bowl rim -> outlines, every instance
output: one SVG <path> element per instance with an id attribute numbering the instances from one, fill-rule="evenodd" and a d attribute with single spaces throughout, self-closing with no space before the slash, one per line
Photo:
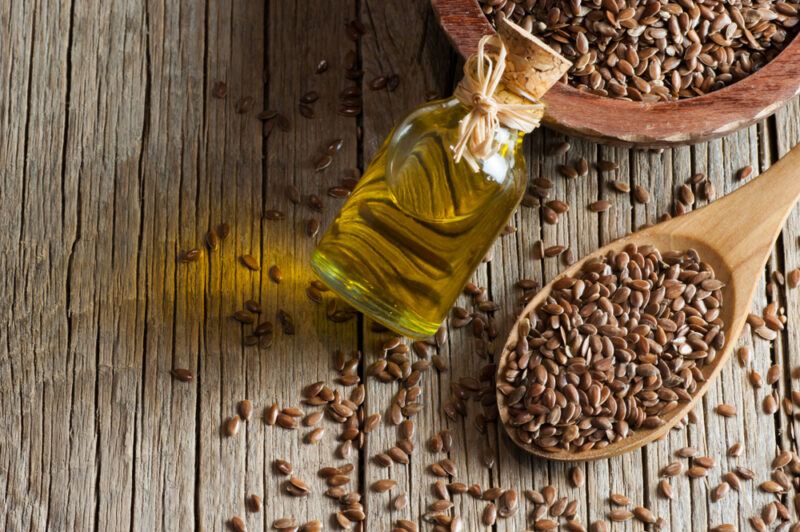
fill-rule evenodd
<path id="1" fill-rule="evenodd" d="M 800 92 L 800 33 L 799 31 L 777 56 L 758 71 L 735 83 L 701 96 L 666 102 L 647 103 L 623 100 L 586 93 L 564 83 L 557 83 L 544 98 L 547 108 L 545 123 L 558 130 L 607 143 L 631 146 L 662 148 L 696 143 L 727 135 L 767 117 Z M 495 31 L 483 13 L 477 0 L 431 0 L 434 11 L 449 40 L 464 58 L 476 50 L 480 37 Z"/>

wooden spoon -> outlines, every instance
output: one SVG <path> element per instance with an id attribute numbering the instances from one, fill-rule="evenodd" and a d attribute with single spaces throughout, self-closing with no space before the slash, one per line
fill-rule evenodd
<path id="1" fill-rule="evenodd" d="M 545 301 L 557 279 L 577 274 L 587 259 L 605 255 L 610 250 L 619 251 L 628 244 L 653 245 L 661 251 L 696 249 L 701 259 L 714 268 L 717 278 L 725 283 L 721 312 L 726 342 L 713 361 L 702 369 L 706 378 L 689 403 L 683 403 L 668 414 L 663 425 L 654 429 L 633 431 L 628 437 L 602 448 L 578 452 L 561 450 L 549 452 L 517 440 L 513 430 L 508 430 L 509 415 L 504 396 L 497 390 L 497 401 L 501 418 L 511 439 L 530 454 L 553 460 L 591 460 L 611 457 L 637 449 L 665 434 L 692 409 L 696 401 L 703 396 L 730 356 L 750 311 L 754 291 L 764 272 L 765 265 L 786 218 L 800 196 L 800 144 L 764 174 L 733 193 L 702 208 L 627 236 L 599 249 L 568 268 L 541 290 L 521 313 L 520 318 L 528 315 Z M 497 383 L 502 384 L 499 376 L 504 373 L 510 351 L 517 343 L 518 319 L 509 336 L 499 363 Z"/>

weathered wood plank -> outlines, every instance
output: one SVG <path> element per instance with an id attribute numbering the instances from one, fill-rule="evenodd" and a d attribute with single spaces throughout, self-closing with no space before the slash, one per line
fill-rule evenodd
<path id="1" fill-rule="evenodd" d="M 361 59 L 364 72 L 362 161 L 366 167 L 391 130 L 411 110 L 424 102 L 428 91 L 444 96 L 451 92 L 452 74 L 455 59 L 433 18 L 429 2 L 422 0 L 410 2 L 361 2 L 360 18 L 367 28 L 367 33 L 361 40 Z M 373 377 L 366 378 L 368 412 L 383 414 L 382 422 L 369 436 L 363 454 L 365 467 L 363 491 L 367 514 L 366 530 L 389 531 L 399 518 L 418 522 L 421 530 L 429 527 L 421 519 L 434 498 L 430 488 L 435 479 L 428 469 L 429 464 L 446 457 L 443 453 L 433 454 L 427 450 L 427 441 L 436 432 L 448 427 L 454 432 L 456 443 L 450 458 L 455 461 L 459 472 L 459 481 L 467 482 L 468 475 L 463 473 L 470 465 L 464 460 L 466 445 L 457 424 L 447 421 L 441 410 L 448 397 L 448 383 L 456 370 L 460 376 L 464 363 L 473 356 L 465 348 L 469 343 L 463 332 L 450 330 L 448 342 L 439 349 L 431 348 L 429 357 L 436 354 L 448 360 L 452 371 L 440 374 L 432 368 L 423 374 L 418 385 L 422 388 L 423 410 L 412 418 L 415 426 L 415 451 L 408 465 L 395 464 L 388 468 L 378 467 L 373 460 L 374 456 L 395 446 L 399 437 L 398 430 L 389 420 L 389 408 L 401 385 L 394 383 L 383 383 Z M 362 331 L 366 368 L 382 354 L 381 345 L 391 334 L 372 332 L 366 319 Z M 370 91 L 369 84 L 375 77 L 393 74 L 400 75 L 400 83 L 395 91 Z M 467 502 L 464 496 L 454 498 L 456 515 L 467 517 L 466 529 L 471 530 L 477 525 L 476 512 L 463 507 Z M 390 493 L 378 494 L 370 490 L 373 483 L 384 478 L 394 479 L 399 484 Z M 398 511 L 391 506 L 391 501 L 402 492 L 408 497 L 408 506 Z M 420 359 L 412 352 L 408 355 L 412 363 Z"/>
<path id="2" fill-rule="evenodd" d="M 135 442 L 143 357 L 144 297 L 139 297 L 141 282 L 138 258 L 142 218 L 140 199 L 143 193 L 140 170 L 147 117 L 147 7 L 127 2 L 108 2 L 100 7 L 81 3 L 74 5 L 74 40 L 70 53 L 71 65 L 69 135 L 66 147 L 66 175 L 76 184 L 78 234 L 69 271 L 73 322 L 71 348 L 78 359 L 85 357 L 86 383 L 76 388 L 72 420 L 94 421 L 94 448 L 80 452 L 89 434 L 79 431 L 71 437 L 74 464 L 86 469 L 89 459 L 97 464 L 93 488 L 86 492 L 70 480 L 71 505 L 81 504 L 94 491 L 96 516 L 94 526 L 100 529 L 122 529 L 132 527 L 135 486 Z M 190 490 L 193 483 L 190 475 L 184 485 Z M 182 439 L 192 442 L 191 432 Z"/>
<path id="3" fill-rule="evenodd" d="M 346 398 L 352 389 L 335 384 L 332 360 L 335 349 L 354 356 L 357 348 L 356 320 L 338 325 L 325 318 L 325 306 L 312 303 L 304 293 L 313 276 L 308 263 L 316 240 L 307 236 L 304 228 L 307 220 L 316 218 L 326 227 L 338 210 L 338 202 L 325 195 L 329 187 L 339 184 L 345 169 L 357 165 L 357 127 L 353 120 L 338 115 L 338 93 L 346 84 L 344 68 L 345 54 L 352 46 L 344 30 L 345 23 L 354 15 L 355 2 L 329 2 L 296 4 L 277 1 L 269 2 L 267 57 L 270 78 L 265 106 L 286 114 L 291 125 L 288 133 L 274 129 L 265 146 L 266 172 L 260 210 L 261 235 L 252 245 L 260 245 L 262 264 L 258 293 L 265 309 L 263 318 L 275 322 L 275 340 L 272 349 L 247 355 L 248 392 L 260 412 L 275 401 L 280 407 L 299 406 L 302 387 L 321 380 Z M 247 463 L 246 489 L 260 493 L 265 502 L 264 516 L 256 516 L 258 526 L 270 527 L 278 517 L 294 517 L 299 524 L 316 519 L 328 526 L 330 516 L 339 506 L 321 494 L 326 487 L 316 474 L 321 467 L 349 463 L 355 466 L 348 489 L 357 490 L 360 472 L 357 452 L 345 461 L 333 456 L 342 427 L 326 418 L 317 426 L 326 428 L 323 440 L 315 446 L 304 442 L 311 429 L 303 427 L 296 431 L 262 425 L 250 436 L 245 459 L 251 459 L 254 449 L 263 456 L 260 464 Z M 312 494 L 298 500 L 285 493 L 286 478 L 273 474 L 272 461 L 279 458 L 291 461 L 296 475 L 310 485 Z M 314 173 L 314 160 L 333 138 L 342 138 L 343 146 L 331 165 L 322 172 Z M 301 117 L 298 106 L 299 97 L 310 89 L 319 92 L 319 101 L 314 104 L 316 119 Z M 297 333 L 288 337 L 283 333 L 276 317 L 280 309 L 292 315 Z M 286 200 L 286 189 L 291 185 L 297 186 L 303 199 L 301 204 L 293 206 Z M 277 285 L 268 279 L 267 270 L 272 264 L 280 266 L 284 279 Z M 273 221 L 263 218 L 268 209 L 286 210 L 286 220 Z M 307 200 L 312 193 L 323 199 L 322 213 L 310 208 Z M 326 58 L 331 67 L 322 74 L 315 74 L 316 64 Z M 302 406 L 307 413 L 320 408 Z M 252 61 L 259 61 L 260 55 L 255 53 Z"/>
<path id="4" fill-rule="evenodd" d="M 70 263 L 75 257 L 78 226 L 76 198 L 77 176 L 65 172 L 64 148 L 68 132 L 69 69 L 71 14 L 71 2 L 5 3 L 0 9 L 0 121 L 4 129 L 0 146 L 0 209 L 5 229 L 0 237 L 0 263 L 3 269 L 0 297 L 5 304 L 0 312 L 0 394 L 2 435 L 0 446 L 0 493 L 5 504 L 0 505 L 0 528 L 11 530 L 93 527 L 95 520 L 95 423 L 96 344 L 94 336 L 82 339 L 90 348 L 78 349 L 72 335 L 77 329 L 77 317 L 72 314 L 83 308 L 95 317 L 91 302 L 80 308 L 70 283 Z M 77 502 L 65 487 L 71 483 L 87 497 Z M 70 435 L 82 438 L 70 447 Z M 78 390 L 86 401 L 76 405 Z M 91 333 L 93 324 L 81 329 Z"/>
<path id="5" fill-rule="evenodd" d="M 341 179 L 344 169 L 368 162 L 393 125 L 431 91 L 446 96 L 461 73 L 425 1 L 289 3 L 275 0 L 268 3 L 104 3 L 100 7 L 83 2 L 4 3 L 0 8 L 0 93 L 0 185 L 0 211 L 7 226 L 0 236 L 0 300 L 0 379 L 0 522 L 3 530 L 221 528 L 232 515 L 244 516 L 250 528 L 267 529 L 278 516 L 327 521 L 337 505 L 322 496 L 316 472 L 323 465 L 354 463 L 351 486 L 364 494 L 368 515 L 366 530 L 387 530 L 400 516 L 419 522 L 432 499 L 429 463 L 445 457 L 423 449 L 430 435 L 446 426 L 455 433 L 456 481 L 517 489 L 555 484 L 561 494 L 578 498 L 581 523 L 607 518 L 609 492 L 625 492 L 663 517 L 672 530 L 701 530 L 726 521 L 743 530 L 769 499 L 752 481 L 717 504 L 707 498 L 723 472 L 743 463 L 757 471 L 757 481 L 765 480 L 777 448 L 797 448 L 797 420 L 763 415 L 760 404 L 769 387 L 753 390 L 736 362 L 726 367 L 697 412 L 698 422 L 637 453 L 585 465 L 587 486 L 579 491 L 568 486 L 568 466 L 533 460 L 512 446 L 499 428 L 489 432 L 497 464 L 490 471 L 479 462 L 485 437 L 473 427 L 479 404 L 470 400 L 468 418 L 449 421 L 442 413 L 453 383 L 476 374 L 486 362 L 477 356 L 471 330 L 450 328 L 447 342 L 437 352 L 451 364 L 448 373 L 427 372 L 422 379 L 425 408 L 415 417 L 417 450 L 408 466 L 379 470 L 368 458 L 396 442 L 396 428 L 384 422 L 368 439 L 365 449 L 345 462 L 333 456 L 339 427 L 326 418 L 324 442 L 315 448 L 301 442 L 308 429 L 291 432 L 264 426 L 259 417 L 268 404 L 299 405 L 301 386 L 322 379 L 346 396 L 350 390 L 332 383 L 331 351 L 364 349 L 365 364 L 375 359 L 387 334 L 371 333 L 368 323 L 331 324 L 303 293 L 311 277 L 307 264 L 314 242 L 303 234 L 304 221 L 317 216 L 325 226 L 340 205 L 324 193 Z M 576 257 L 670 211 L 679 186 L 695 172 L 707 172 L 720 195 L 739 188 L 732 176 L 745 164 L 762 171 L 800 140 L 800 104 L 796 99 L 773 120 L 718 141 L 657 154 L 602 147 L 576 140 L 566 158 L 548 157 L 548 148 L 563 137 L 542 128 L 528 140 L 529 175 L 554 179 L 552 197 L 570 201 L 571 208 L 554 227 L 541 223 L 539 209 L 521 208 L 511 221 L 520 231 L 500 240 L 473 278 L 501 307 L 495 317 L 499 333 L 492 350 L 498 352 L 519 308 L 517 278 L 548 280 L 564 267 L 558 259 L 532 260 L 533 242 L 571 244 Z M 789 372 L 800 364 L 794 324 L 800 311 L 793 291 L 779 289 L 776 298 L 787 309 L 789 328 L 773 346 L 746 333 L 740 342 L 755 349 L 751 366 L 763 375 L 775 361 L 786 367 L 778 388 L 783 395 L 799 387 Z M 263 303 L 265 320 L 285 308 L 295 319 L 298 335 L 276 334 L 272 349 L 243 348 L 243 329 L 228 317 L 251 297 Z M 364 70 L 364 116 L 354 120 L 336 114 L 346 52 L 357 47 L 346 36 L 344 24 L 358 15 L 369 29 L 358 51 Z M 716 458 L 719 465 L 702 481 L 674 478 L 675 500 L 657 498 L 658 471 L 686 443 Z M 607 187 L 610 175 L 591 174 L 571 182 L 558 175 L 555 165 L 581 157 L 619 160 L 615 178 L 649 187 L 652 203 L 643 206 Z M 794 211 L 766 271 L 786 271 L 799 266 L 800 211 Z M 189 266 L 175 262 L 180 251 L 201 245 L 206 231 L 224 220 L 233 228 L 220 250 Z M 288 497 L 270 466 L 275 457 L 290 460 L 315 493 L 303 500 Z M 256 404 L 255 416 L 234 439 L 222 438 L 221 425 L 244 397 Z M 466 530 L 478 530 L 485 502 L 457 495 L 453 514 L 463 517 Z M 368 379 L 366 411 L 385 413 L 396 387 Z M 323 213 L 288 204 L 282 195 L 289 184 L 324 198 Z M 312 156 L 334 136 L 344 138 L 344 147 L 324 173 L 313 173 Z M 289 116 L 290 132 L 275 130 L 267 140 L 254 114 L 269 107 Z M 498 531 L 529 528 L 531 507 L 522 499 L 517 515 L 497 522 Z M 298 114 L 297 98 L 310 88 L 321 93 L 313 121 Z M 365 87 L 376 75 L 399 73 L 398 90 L 372 92 Z M 400 482 L 391 495 L 368 492 L 373 481 L 388 476 Z M 171 367 L 187 367 L 198 372 L 192 385 L 172 381 Z M 243 500 L 254 492 L 267 502 L 265 512 L 246 513 Z M 243 269 L 236 259 L 249 252 L 263 262 L 258 274 Z M 736 403 L 739 415 L 725 420 L 712 411 L 719 402 Z M 613 201 L 608 214 L 590 214 L 585 206 L 600 197 Z M 402 490 L 411 502 L 403 511 L 386 511 L 386 504 Z M 758 288 L 754 310 L 759 313 L 770 300 L 764 281 Z M 724 456 L 727 446 L 741 440 L 746 450 L 738 460 Z M 211 98 L 211 88 L 218 79 L 228 83 L 226 99 Z M 266 273 L 272 263 L 281 266 L 285 280 L 276 286 Z M 287 211 L 286 220 L 268 221 L 263 214 L 274 207 Z M 323 57 L 332 65 L 324 75 L 312 72 Z M 235 110 L 243 97 L 253 98 L 249 111 Z M 632 521 L 619 529 L 640 530 Z M 457 303 L 471 309 L 468 297 Z"/>
<path id="6" fill-rule="evenodd" d="M 143 153 L 137 162 L 141 215 L 137 270 L 138 310 L 143 320 L 143 358 L 139 368 L 140 399 L 137 409 L 137 427 L 133 452 L 135 484 L 131 517 L 135 528 L 155 528 L 167 526 L 170 522 L 188 530 L 195 527 L 194 495 L 195 491 L 197 386 L 204 381 L 200 377 L 195 385 L 172 381 L 169 371 L 174 367 L 184 367 L 196 371 L 199 357 L 204 294 L 205 258 L 196 264 L 178 265 L 177 258 L 183 250 L 201 246 L 202 230 L 198 230 L 198 208 L 196 204 L 203 124 L 204 14 L 192 10 L 188 5 L 172 4 L 165 6 L 154 4 L 146 7 L 141 20 L 145 33 L 146 81 L 144 100 L 140 105 L 143 123 L 138 133 L 144 144 Z M 176 90 L 188 96 L 175 99 Z"/>
<path id="7" fill-rule="evenodd" d="M 783 396 L 789 397 L 799 389 L 795 372 L 800 365 L 800 337 L 797 333 L 796 324 L 800 318 L 800 309 L 796 288 L 792 289 L 788 284 L 779 288 L 781 305 L 785 307 L 787 320 L 786 330 L 780 336 L 777 361 L 784 366 L 780 386 Z M 786 108 L 778 112 L 766 130 L 770 136 L 770 150 L 766 159 L 782 157 L 800 141 L 800 99 L 795 98 Z M 797 249 L 800 238 L 800 211 L 797 206 L 790 214 L 782 233 L 777 252 L 771 264 L 774 269 L 787 273 L 800 267 L 800 254 Z M 796 452 L 800 451 L 798 416 L 789 417 L 781 410 L 781 447 Z M 797 510 L 790 496 L 787 505 L 792 513 L 793 519 L 800 519 Z"/>
<path id="8" fill-rule="evenodd" d="M 186 219 L 180 234 L 180 247 L 200 246 L 207 231 L 223 221 L 231 225 L 230 235 L 220 244 L 220 250 L 194 266 L 200 266 L 197 277 L 178 278 L 176 289 L 179 316 L 184 313 L 201 328 L 195 341 L 199 341 L 198 374 L 199 405 L 194 414 L 197 419 L 195 481 L 195 526 L 221 529 L 232 516 L 245 517 L 244 503 L 250 462 L 257 471 L 264 469 L 264 458 L 258 446 L 248 454 L 251 432 L 263 433 L 257 410 L 253 420 L 241 427 L 236 437 L 227 438 L 222 435 L 222 423 L 236 413 L 236 403 L 246 398 L 263 408 L 262 396 L 248 388 L 248 376 L 261 376 L 257 363 L 253 369 L 247 365 L 252 351 L 263 357 L 270 355 L 256 347 L 242 348 L 242 339 L 252 328 L 241 326 L 229 318 L 246 300 L 253 299 L 266 306 L 259 290 L 266 261 L 261 244 L 262 193 L 263 189 L 261 124 L 253 117 L 263 107 L 264 23 L 264 3 L 211 3 L 207 12 L 204 90 L 204 151 L 198 178 L 181 180 L 181 198 L 187 201 L 202 197 L 197 213 L 193 204 L 179 211 Z M 261 273 L 248 271 L 239 261 L 241 254 L 252 254 L 261 264 Z M 219 80 L 227 84 L 227 96 L 223 99 L 213 97 L 213 87 Z M 178 322 L 190 349 L 194 330 L 186 328 L 188 323 Z M 242 112 L 247 97 L 252 102 L 246 112 Z"/>
<path id="9" fill-rule="evenodd" d="M 542 262 L 534 257 L 534 245 L 541 238 L 542 222 L 539 208 L 521 206 L 509 222 L 516 228 L 516 233 L 501 238 L 495 252 L 491 270 L 491 288 L 494 299 L 501 307 L 496 316 L 500 334 L 494 344 L 494 362 L 498 360 L 506 337 L 523 306 L 521 299 L 524 293 L 515 285 L 519 279 L 530 279 L 543 283 Z M 533 507 L 522 492 L 528 488 L 541 488 L 547 484 L 547 467 L 545 462 L 526 455 L 512 443 L 498 422 L 493 430 L 498 434 L 497 455 L 497 473 L 493 480 L 496 485 L 517 490 L 520 508 L 514 516 L 498 521 L 497 530 L 521 530 L 525 528 Z M 526 156 L 528 164 L 528 175 L 533 178 L 542 175 L 542 162 L 547 149 L 544 142 L 548 135 L 540 128 L 526 139 Z"/>

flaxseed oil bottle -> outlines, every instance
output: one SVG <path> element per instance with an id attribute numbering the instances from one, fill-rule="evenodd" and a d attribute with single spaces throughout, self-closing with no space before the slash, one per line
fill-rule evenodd
<path id="1" fill-rule="evenodd" d="M 392 131 L 314 252 L 311 263 L 319 278 L 351 305 L 395 331 L 411 337 L 432 336 L 519 203 L 526 188 L 527 173 L 522 147 L 524 132 L 513 126 L 525 121 L 524 112 L 533 113 L 536 125 L 541 114 L 541 104 L 534 105 L 499 85 L 498 68 L 506 58 L 497 52 L 489 59 L 482 57 L 468 61 L 464 72 L 474 76 L 474 84 L 462 89 L 459 97 L 428 103 L 412 112 Z M 460 158 L 454 148 L 465 145 L 467 154 Z M 484 67 L 484 72 L 467 72 Z M 494 73 L 494 87 L 490 79 Z"/>

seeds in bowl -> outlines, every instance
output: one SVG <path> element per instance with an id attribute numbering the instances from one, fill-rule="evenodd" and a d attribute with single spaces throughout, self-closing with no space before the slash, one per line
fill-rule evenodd
<path id="1" fill-rule="evenodd" d="M 519 442 L 547 451 L 582 451 L 603 447 L 630 436 L 635 430 L 658 428 L 679 404 L 689 402 L 705 378 L 702 368 L 713 361 L 725 342 L 721 315 L 723 283 L 716 278 L 713 269 L 693 250 L 660 252 L 656 247 L 628 245 L 624 250 L 586 261 L 577 276 L 558 279 L 544 302 L 520 321 L 517 343 L 512 346 L 497 381 L 509 419 L 508 429 Z"/>
<path id="2" fill-rule="evenodd" d="M 580 90 L 602 96 L 634 101 L 653 102 L 695 97 L 720 89 L 753 74 L 777 56 L 796 34 L 798 4 L 771 0 L 741 1 L 684 0 L 655 2 L 610 0 L 479 0 L 484 13 L 493 25 L 498 17 L 507 17 L 541 39 L 573 63 L 568 75 L 569 83 Z"/>

